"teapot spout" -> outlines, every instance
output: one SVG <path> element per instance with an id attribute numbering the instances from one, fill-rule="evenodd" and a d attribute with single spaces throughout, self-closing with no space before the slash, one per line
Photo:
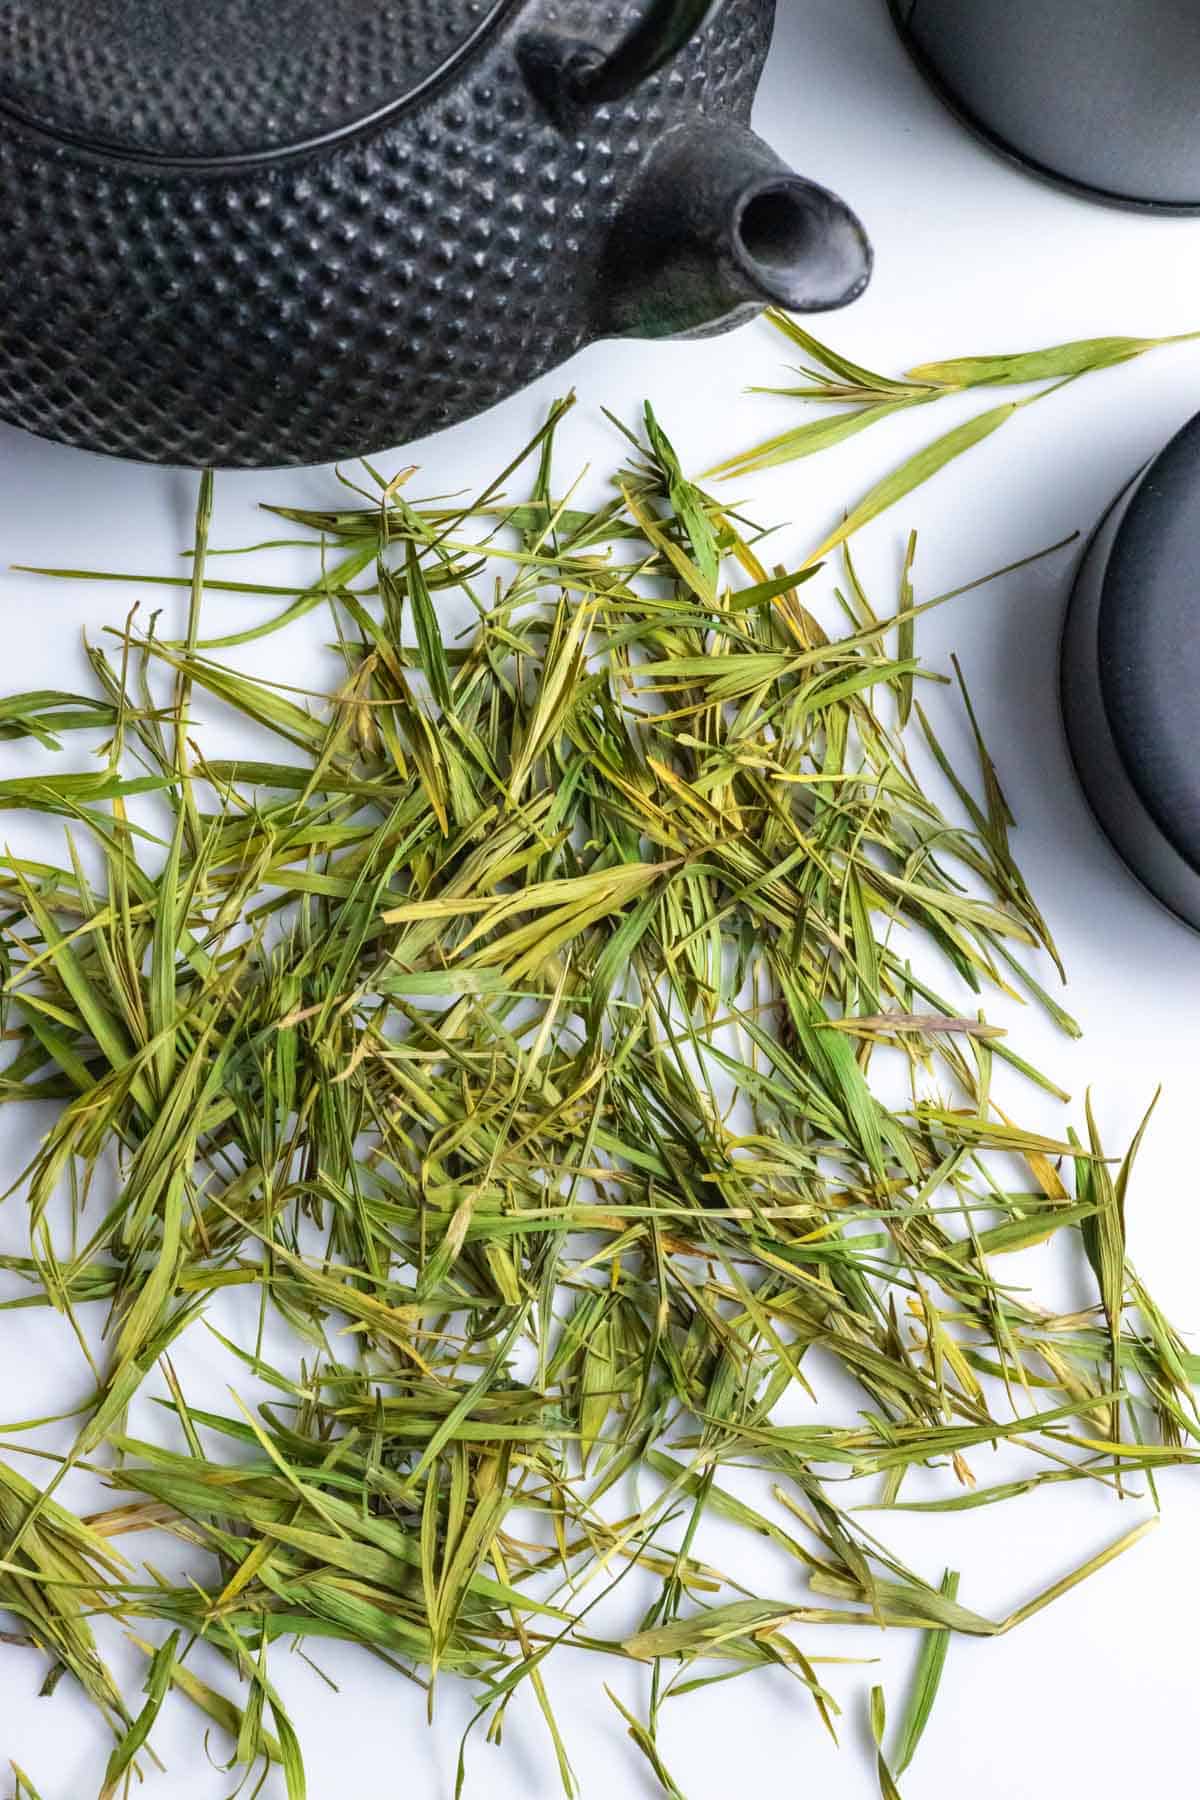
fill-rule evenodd
<path id="1" fill-rule="evenodd" d="M 650 338 L 705 334 L 729 328 L 769 304 L 805 313 L 835 310 L 857 300 L 869 282 L 874 261 L 870 244 L 859 218 L 836 195 L 794 173 L 749 129 L 704 119 L 667 136 L 651 157 L 636 196 L 614 227 L 606 268 L 606 327 L 626 335 Z"/>

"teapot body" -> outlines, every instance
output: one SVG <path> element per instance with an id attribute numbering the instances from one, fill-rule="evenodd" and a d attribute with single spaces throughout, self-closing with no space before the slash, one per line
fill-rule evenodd
<path id="1" fill-rule="evenodd" d="M 219 41 L 201 47 L 215 89 L 190 93 L 169 33 L 203 9 L 157 0 L 0 0 L 0 52 L 10 52 L 0 98 L 0 418 L 62 442 L 148 461 L 243 466 L 328 462 L 417 438 L 486 408 L 603 334 L 631 328 L 614 297 L 637 281 L 627 251 L 655 260 L 630 220 L 658 147 L 685 130 L 697 145 L 758 143 L 745 128 L 771 35 L 775 0 L 726 0 L 710 23 L 619 96 L 568 90 L 575 41 L 607 47 L 645 31 L 646 4 L 456 0 L 389 8 L 413 24 L 404 70 L 382 74 L 368 23 L 389 11 L 386 1 L 334 10 L 302 0 L 212 0 L 225 28 L 290 14 L 291 42 L 240 43 L 227 81 Z M 119 65 L 66 67 L 27 34 L 60 14 L 81 43 L 124 31 L 126 52 L 149 43 L 140 81 L 122 86 Z M 335 10 L 361 11 L 364 42 L 352 67 L 323 39 L 309 53 L 302 34 Z M 657 314 L 663 331 L 702 326 L 680 293 Z M 723 295 L 717 316 L 733 318 L 757 297 L 744 285 Z M 565 45 L 562 71 L 546 61 L 545 43 Z M 81 31 L 81 16 L 96 13 L 104 30 Z"/>

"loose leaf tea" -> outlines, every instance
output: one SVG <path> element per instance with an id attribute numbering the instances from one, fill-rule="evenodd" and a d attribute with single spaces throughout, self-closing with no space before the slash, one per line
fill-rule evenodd
<path id="1" fill-rule="evenodd" d="M 857 365 L 815 338 L 799 322 L 773 307 L 766 315 L 771 324 L 810 360 L 799 370 L 800 384 L 752 390 L 766 395 L 839 407 L 837 414 L 808 420 L 720 463 L 710 474 L 733 478 L 798 460 L 845 442 L 898 413 L 980 388 L 1045 384 L 1025 399 L 987 410 L 923 448 L 868 495 L 854 511 L 855 527 L 885 510 L 1005 424 L 1017 411 L 1084 375 L 1112 368 L 1159 348 L 1196 340 L 1197 332 L 1162 338 L 1112 337 L 1076 341 L 1033 352 L 960 358 L 921 365 L 897 380 Z M 815 553 L 814 561 L 827 553 L 828 544 Z"/>
<path id="2" fill-rule="evenodd" d="M 885 1547 L 859 1509 L 975 1509 L 1075 1480 L 1114 1502 L 1200 1453 L 1193 1358 L 1130 1267 L 1125 1236 L 1130 1163 L 1111 1164 L 1095 1122 L 1028 1130 L 1012 1116 L 1021 1094 L 1067 1098 L 980 1009 L 1014 995 L 1074 1030 L 1036 974 L 1057 952 L 1014 858 L 1011 813 L 963 692 L 940 699 L 913 646 L 924 599 L 912 543 L 889 612 L 869 600 L 843 540 L 883 506 L 866 502 L 815 567 L 766 567 L 758 531 L 692 484 L 654 414 L 598 509 L 558 485 L 553 450 L 565 406 L 474 504 L 413 499 L 414 475 L 367 485 L 341 511 L 276 510 L 314 556 L 309 585 L 265 587 L 212 576 L 212 482 L 202 485 L 183 639 L 138 613 L 89 650 L 93 693 L 17 695 L 0 720 L 71 766 L 4 784 L 5 803 L 66 820 L 58 863 L 4 856 L 6 1102 L 52 1101 L 53 1123 L 8 1203 L 28 1209 L 28 1249 L 2 1263 L 21 1291 L 7 1306 L 53 1308 L 81 1346 L 73 1451 L 41 1491 L 0 1462 L 0 1606 L 112 1726 L 105 1796 L 145 1766 L 157 1713 L 175 1691 L 228 1740 L 225 1760 L 305 1794 L 300 1741 L 270 1675 L 279 1645 L 358 1644 L 431 1709 L 441 1682 L 469 1681 L 491 1738 L 528 1682 L 567 1793 L 575 1792 L 568 1735 L 544 1677 L 556 1650 L 571 1646 L 645 1668 L 645 1714 L 613 1704 L 663 1792 L 680 1794 L 659 1745 L 663 1709 L 709 1683 L 774 1668 L 798 1682 L 823 1729 L 838 1730 L 837 1625 L 912 1631 L 920 1654 L 894 1754 L 886 1751 L 882 1695 L 872 1702 L 881 1790 L 894 1793 L 926 1729 L 951 1635 L 1002 1636 L 1137 1541 L 1145 1522 L 1105 1532 L 1106 1546 L 1001 1620 L 971 1606 L 971 1575 L 926 1578 Z M 325 697 L 246 673 L 225 654 L 322 609 L 340 670 Z M 221 1338 L 233 1392 L 217 1410 L 192 1403 L 175 1354 L 227 1288 L 257 1297 L 258 1334 Z M 1092 1304 L 1060 1316 L 1007 1275 L 1004 1258 L 1053 1240 L 1095 1272 Z M 772 1547 L 784 1573 L 774 1596 L 711 1560 L 710 1517 Z M 96 1650 L 95 1619 L 123 1620 L 148 1660 L 144 1701 L 123 1700 Z M 67 1471 L 82 1464 L 108 1480 L 110 1507 L 84 1524 L 55 1497 Z M 204 720 L 215 710 L 251 723 L 264 750 L 241 762 L 208 752 Z M 245 598 L 246 628 L 206 641 L 202 602 L 211 589 Z M 808 605 L 809 584 L 836 588 L 849 628 L 832 637 Z M 173 1536 L 186 1579 L 121 1552 Z M 974 767 L 959 769 L 938 733 L 961 708 Z M 857 1398 L 845 1416 L 817 1404 L 832 1367 Z M 472 628 L 447 642 L 438 596 L 467 602 Z M 226 1661 L 221 1691 L 190 1666 L 199 1641 Z M 106 733 L 98 768 L 76 770 L 78 731 Z M 145 1388 L 163 1427 L 130 1428 L 129 1404 Z M 728 1484 L 748 1468 L 765 1477 L 755 1506 Z M 848 387 L 869 378 L 821 353 Z"/>

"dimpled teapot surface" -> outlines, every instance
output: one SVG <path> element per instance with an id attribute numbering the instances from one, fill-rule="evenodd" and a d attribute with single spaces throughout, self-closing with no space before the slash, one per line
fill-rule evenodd
<path id="1" fill-rule="evenodd" d="M 0 418 L 59 441 L 145 460 L 250 466 L 331 460 L 410 440 L 482 410 L 602 335 L 659 336 L 716 329 L 773 300 L 807 311 L 845 303 L 866 285 L 871 255 L 857 220 L 836 197 L 790 173 L 746 125 L 770 37 L 774 0 L 643 0 L 627 5 L 498 0 L 0 0 Z"/>

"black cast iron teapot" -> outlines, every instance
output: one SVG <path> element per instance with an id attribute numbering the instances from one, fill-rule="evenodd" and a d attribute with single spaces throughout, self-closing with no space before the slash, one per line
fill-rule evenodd
<path id="1" fill-rule="evenodd" d="M 773 0 L 375 0 L 0 0 L 0 418 L 59 441 L 145 460 L 241 466 L 329 461 L 412 439 L 480 411 L 602 335 L 664 336 L 719 328 L 772 300 L 805 311 L 844 305 L 866 286 L 871 254 L 860 224 L 837 198 L 791 173 L 746 125 L 771 35 Z"/>

